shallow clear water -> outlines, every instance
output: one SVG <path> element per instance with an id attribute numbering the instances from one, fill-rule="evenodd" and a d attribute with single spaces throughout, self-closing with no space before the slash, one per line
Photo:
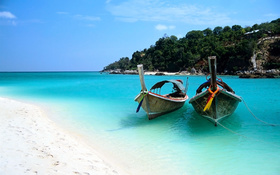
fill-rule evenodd
<path id="1" fill-rule="evenodd" d="M 148 120 L 145 112 L 141 109 L 139 113 L 135 113 L 138 104 L 133 100 L 140 91 L 140 83 L 138 75 L 116 75 L 100 74 L 96 72 L 61 72 L 59 73 L 0 73 L 0 96 L 34 102 L 49 107 L 52 119 L 64 126 L 70 127 L 84 136 L 97 150 L 102 152 L 124 167 L 132 174 L 239 174 L 280 174 L 280 126 L 273 127 L 265 125 L 255 119 L 248 111 L 242 101 L 233 115 L 221 122 L 222 125 L 230 129 L 230 131 L 221 126 L 215 127 L 212 123 L 196 114 L 191 105 L 187 102 L 181 109 L 150 121 Z M 237 95 L 241 96 L 256 116 L 267 122 L 280 124 L 280 79 L 242 79 L 232 76 L 222 76 L 221 78 L 234 89 Z M 205 81 L 205 76 L 189 76 L 189 84 L 188 93 L 189 97 L 194 96 L 196 88 Z M 186 80 L 185 76 L 145 76 L 146 84 L 149 89 L 156 82 L 167 79 L 179 79 Z"/>

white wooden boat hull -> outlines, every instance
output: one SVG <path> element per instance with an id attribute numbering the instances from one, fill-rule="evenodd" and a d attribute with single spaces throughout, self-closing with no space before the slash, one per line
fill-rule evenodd
<path id="1" fill-rule="evenodd" d="M 185 102 L 188 98 L 187 94 L 184 98 L 171 98 L 150 92 L 145 92 L 147 93 L 146 96 L 143 92 L 136 96 L 135 101 L 137 101 L 139 104 L 144 94 L 145 96 L 141 106 L 146 112 L 150 120 L 162 115 L 176 110 L 182 107 L 185 103 Z"/>

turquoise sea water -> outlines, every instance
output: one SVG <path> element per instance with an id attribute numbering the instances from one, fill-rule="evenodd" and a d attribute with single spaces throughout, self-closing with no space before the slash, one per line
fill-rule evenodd
<path id="1" fill-rule="evenodd" d="M 51 119 L 66 127 L 70 127 L 80 134 L 99 151 L 109 157 L 115 162 L 123 167 L 131 174 L 191 174 L 204 175 L 213 174 L 246 175 L 250 174 L 261 175 L 280 175 L 280 126 L 268 126 L 256 120 L 248 111 L 244 104 L 240 103 L 234 114 L 220 123 L 232 131 L 229 131 L 221 126 L 215 127 L 212 123 L 196 114 L 191 105 L 187 102 L 181 109 L 153 120 L 148 120 L 145 112 L 141 109 L 139 113 L 135 113 L 138 104 L 133 100 L 140 91 L 140 83 L 138 75 L 116 75 L 100 74 L 96 72 L 62 72 L 60 73 L 0 73 L 0 96 L 27 101 L 45 106 L 48 110 Z M 222 76 L 221 78 L 235 90 L 236 94 L 242 97 L 255 115 L 266 122 L 280 124 L 280 79 L 240 79 L 234 76 Z M 205 81 L 205 76 L 189 76 L 189 84 L 188 93 L 189 97 L 194 96 L 196 88 Z M 167 79 L 179 79 L 186 80 L 186 76 L 145 76 L 146 84 L 149 89 L 156 82 Z"/>

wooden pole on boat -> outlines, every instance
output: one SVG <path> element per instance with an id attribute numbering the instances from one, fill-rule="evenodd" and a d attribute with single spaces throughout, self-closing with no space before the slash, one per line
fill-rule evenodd
<path id="1" fill-rule="evenodd" d="M 140 81 L 142 90 L 141 94 L 144 90 L 144 92 L 147 91 L 147 90 L 144 79 L 144 74 L 143 65 L 141 64 L 139 65 L 137 65 L 139 75 L 140 79 Z M 151 111 L 150 110 L 149 101 L 147 96 L 144 96 L 143 102 L 144 102 L 148 111 L 147 112 L 149 120 L 153 119 L 149 117 L 151 116 L 149 115 Z"/>
<path id="2" fill-rule="evenodd" d="M 211 56 L 209 57 L 208 58 L 209 66 L 211 77 L 211 90 L 214 91 L 217 89 L 216 75 L 217 71 L 216 66 L 216 56 Z"/>
<path id="3" fill-rule="evenodd" d="M 209 56 L 208 59 L 210 72 L 211 78 L 211 88 L 212 92 L 216 91 L 217 89 L 216 75 L 217 71 L 216 66 L 216 56 Z M 216 120 L 217 118 L 217 108 L 216 106 L 218 102 L 217 103 L 217 98 L 215 98 L 212 103 L 212 107 L 211 107 L 213 111 L 213 115 L 212 117 Z M 217 122 L 215 121 L 215 126 L 217 126 Z"/>
<path id="4" fill-rule="evenodd" d="M 140 80 L 142 91 L 147 91 L 147 90 L 144 79 L 144 74 L 143 65 L 141 64 L 139 65 L 137 65 L 139 75 L 140 79 Z"/>

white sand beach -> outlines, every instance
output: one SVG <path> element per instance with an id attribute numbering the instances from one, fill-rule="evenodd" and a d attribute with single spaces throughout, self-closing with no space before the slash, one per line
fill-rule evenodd
<path id="1" fill-rule="evenodd" d="M 76 136 L 72 135 L 67 131 L 59 127 L 47 117 L 43 110 L 36 106 L 4 98 L 0 98 L 0 171 L 0 175 L 23 174 L 57 174 L 62 175 L 67 174 L 79 174 L 110 175 L 127 174 L 118 170 L 99 156 L 100 154 L 93 149 L 90 145 L 88 145 L 81 139 Z"/>
<path id="2" fill-rule="evenodd" d="M 149 71 L 145 71 L 144 74 L 147 75 L 157 75 L 155 74 L 160 73 L 166 75 L 176 75 L 176 73 L 164 72 L 155 72 Z M 178 74 L 178 73 L 177 72 L 177 74 Z"/>

